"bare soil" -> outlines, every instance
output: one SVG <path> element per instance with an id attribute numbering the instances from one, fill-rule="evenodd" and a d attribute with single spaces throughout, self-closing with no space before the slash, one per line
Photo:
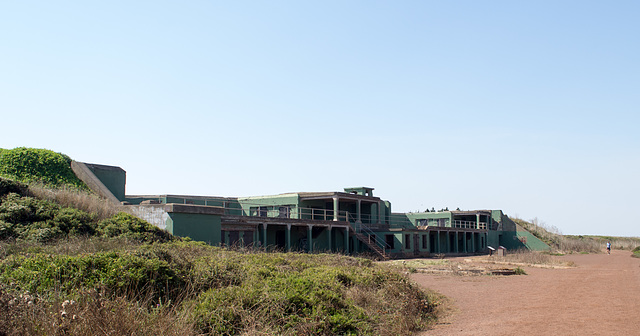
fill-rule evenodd
<path id="1" fill-rule="evenodd" d="M 640 335 L 640 258 L 632 258 L 630 251 L 614 251 L 610 254 L 567 255 L 559 258 L 576 263 L 576 267 L 555 269 L 523 266 L 528 275 L 494 276 L 463 276 L 447 274 L 414 273 L 411 278 L 419 284 L 448 296 L 453 309 L 433 329 L 419 334 L 424 336 L 433 335 Z"/>

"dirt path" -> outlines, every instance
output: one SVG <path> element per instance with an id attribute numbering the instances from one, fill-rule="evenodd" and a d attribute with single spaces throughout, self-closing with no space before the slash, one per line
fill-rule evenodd
<path id="1" fill-rule="evenodd" d="M 640 259 L 630 257 L 629 251 L 612 251 L 611 255 L 604 254 L 576 255 L 562 257 L 575 262 L 578 267 L 567 269 L 556 269 L 524 268 L 529 275 L 517 276 L 484 276 L 466 277 L 447 275 L 414 274 L 412 278 L 423 286 L 437 291 L 452 299 L 456 311 L 433 329 L 419 335 L 614 335 L 640 335 Z"/>

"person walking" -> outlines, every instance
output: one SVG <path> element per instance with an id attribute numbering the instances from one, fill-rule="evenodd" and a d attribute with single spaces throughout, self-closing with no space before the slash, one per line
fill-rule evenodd
<path id="1" fill-rule="evenodd" d="M 610 254 L 611 250 L 611 243 L 609 242 L 607 242 L 606 246 L 608 254 Z"/>

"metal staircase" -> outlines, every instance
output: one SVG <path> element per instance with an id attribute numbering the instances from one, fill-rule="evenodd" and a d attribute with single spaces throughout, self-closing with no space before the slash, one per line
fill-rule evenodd
<path id="1" fill-rule="evenodd" d="M 386 252 L 386 250 L 390 247 L 384 240 L 380 238 L 366 225 L 362 223 L 352 222 L 351 225 L 354 229 L 352 232 L 355 237 L 361 242 L 367 246 L 373 251 L 380 256 L 381 260 L 388 260 L 390 259 Z"/>

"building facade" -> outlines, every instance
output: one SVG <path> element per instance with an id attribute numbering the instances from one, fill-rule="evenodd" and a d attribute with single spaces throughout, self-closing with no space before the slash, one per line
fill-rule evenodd
<path id="1" fill-rule="evenodd" d="M 180 195 L 131 195 L 121 196 L 124 186 L 117 183 L 125 178 L 112 178 L 106 173 L 113 172 L 121 175 L 124 171 L 101 168 L 100 174 L 96 174 L 96 179 L 107 182 L 102 189 L 114 189 L 128 211 L 175 235 L 222 246 L 257 247 L 271 250 L 311 252 L 333 252 L 349 254 L 369 253 L 385 259 L 485 253 L 492 247 L 548 249 L 547 245 L 520 228 L 499 210 L 450 211 L 415 213 L 392 213 L 390 202 L 373 195 L 374 188 L 366 187 L 347 188 L 339 192 L 308 192 L 288 193 L 276 195 L 232 198 L 228 197 Z"/>

